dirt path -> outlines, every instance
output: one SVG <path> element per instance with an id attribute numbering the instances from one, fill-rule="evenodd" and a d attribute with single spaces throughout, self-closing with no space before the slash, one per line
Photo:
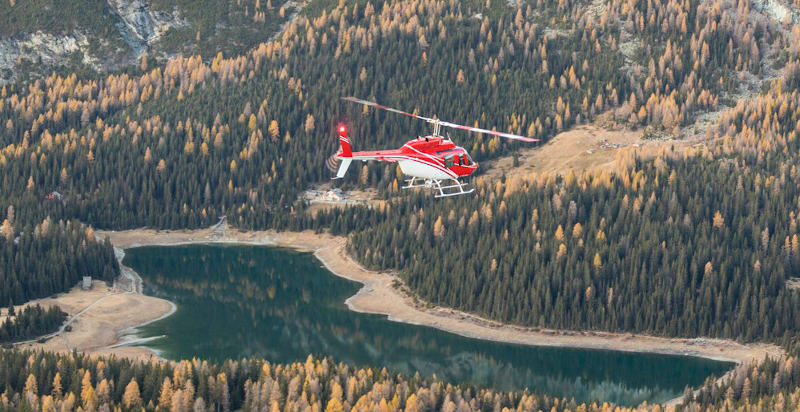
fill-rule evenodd
<path id="1" fill-rule="evenodd" d="M 155 353 L 147 348 L 128 346 L 135 337 L 134 333 L 136 328 L 170 315 L 177 309 L 172 302 L 141 294 L 141 280 L 132 269 L 122 266 L 122 275 L 112 288 L 101 281 L 94 281 L 91 290 L 83 290 L 77 287 L 66 293 L 53 297 L 29 301 L 26 305 L 40 304 L 45 307 L 56 305 L 69 314 L 68 320 L 55 332 L 40 338 L 14 344 L 18 347 L 29 349 L 41 349 L 62 352 L 77 351 L 92 354 L 112 354 L 129 357 L 151 357 Z M 120 248 L 116 253 L 120 262 L 124 253 Z"/>
<path id="2" fill-rule="evenodd" d="M 14 343 L 14 345 L 23 345 L 42 340 L 48 340 L 63 333 L 73 323 L 82 315 L 88 311 L 100 302 L 106 299 L 114 296 L 118 294 L 117 292 L 113 292 L 102 296 L 75 314 L 69 317 L 61 326 L 58 330 L 52 333 L 29 340 Z"/>
<path id="3" fill-rule="evenodd" d="M 387 315 L 390 320 L 433 327 L 467 337 L 511 343 L 535 345 L 584 348 L 694 356 L 743 363 L 762 359 L 766 356 L 783 356 L 784 350 L 772 344 L 757 344 L 743 345 L 733 341 L 707 338 L 683 339 L 674 339 L 632 334 L 554 330 L 506 325 L 453 309 L 438 307 L 427 308 L 393 286 L 401 281 L 396 276 L 364 269 L 345 252 L 346 239 L 325 234 L 316 234 L 310 231 L 300 232 L 286 232 L 264 231 L 246 232 L 227 230 L 222 234 L 209 229 L 189 231 L 158 231 L 143 229 L 138 230 L 98 233 L 102 236 L 108 235 L 115 246 L 120 248 L 148 245 L 172 245 L 196 243 L 234 243 L 283 246 L 312 252 L 334 274 L 364 284 L 357 294 L 347 299 L 346 304 L 354 311 Z"/>

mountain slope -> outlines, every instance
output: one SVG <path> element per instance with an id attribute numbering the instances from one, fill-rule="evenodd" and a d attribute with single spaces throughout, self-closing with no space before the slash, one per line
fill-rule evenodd
<path id="1" fill-rule="evenodd" d="M 241 52 L 270 37 L 278 28 L 299 6 L 293 3 L 272 7 L 269 1 L 263 4 L 259 0 L 233 2 L 214 0 L 169 2 L 156 0 L 40 0 L 20 1 L 0 2 L 0 84 L 21 81 L 47 74 L 54 69 L 66 72 L 80 70 L 85 73 L 115 71 L 136 63 L 144 53 L 157 58 L 164 58 L 180 53 L 198 53 L 213 55 L 218 52 L 231 53 Z"/>

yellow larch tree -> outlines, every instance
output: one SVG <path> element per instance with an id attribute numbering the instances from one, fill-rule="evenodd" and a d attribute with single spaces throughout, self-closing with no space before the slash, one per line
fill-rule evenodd
<path id="1" fill-rule="evenodd" d="M 444 236 L 445 230 L 442 217 L 440 215 L 435 222 L 433 230 L 434 236 L 438 238 L 442 238 Z"/>
<path id="2" fill-rule="evenodd" d="M 721 215 L 720 211 L 716 211 L 714 216 L 713 219 L 713 226 L 716 228 L 723 228 L 725 225 L 724 217 Z"/>
<path id="3" fill-rule="evenodd" d="M 159 393 L 158 404 L 159 408 L 169 409 L 171 405 L 173 390 L 171 381 L 169 377 L 165 377 L 163 382 Z"/>
<path id="4" fill-rule="evenodd" d="M 122 400 L 124 405 L 129 408 L 132 408 L 140 405 L 142 401 L 138 384 L 136 380 L 132 378 L 125 388 Z"/>
<path id="5" fill-rule="evenodd" d="M 272 120 L 269 125 L 268 127 L 268 131 L 270 135 L 273 139 L 277 139 L 279 135 L 279 126 L 277 121 L 276 120 Z"/>
<path id="6" fill-rule="evenodd" d="M 583 229 L 582 225 L 578 222 L 573 227 L 572 237 L 576 239 L 581 238 L 583 233 Z"/>
<path id="7" fill-rule="evenodd" d="M 564 234 L 563 227 L 560 225 L 559 224 L 555 232 L 555 239 L 559 241 L 563 241 L 564 237 Z"/>
<path id="8" fill-rule="evenodd" d="M 1 227 L 0 225 L 0 234 L 2 234 L 6 239 L 6 240 L 10 241 L 13 239 L 14 235 L 14 230 L 10 223 L 8 219 L 4 219 L 4 220 Z"/>
<path id="9" fill-rule="evenodd" d="M 602 259 L 599 253 L 597 252 L 596 252 L 593 259 L 593 266 L 596 268 L 601 268 L 603 264 L 602 263 Z"/>

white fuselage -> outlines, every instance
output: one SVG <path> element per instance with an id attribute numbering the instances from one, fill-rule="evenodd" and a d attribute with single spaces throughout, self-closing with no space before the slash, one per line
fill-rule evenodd
<path id="1" fill-rule="evenodd" d="M 430 179 L 443 180 L 456 178 L 456 174 L 449 170 L 439 165 L 428 164 L 427 162 L 422 162 L 418 160 L 403 159 L 397 161 L 403 173 L 408 176 L 425 179 Z"/>

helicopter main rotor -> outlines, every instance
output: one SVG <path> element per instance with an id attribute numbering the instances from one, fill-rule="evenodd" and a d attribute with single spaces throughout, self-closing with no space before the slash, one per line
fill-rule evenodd
<path id="1" fill-rule="evenodd" d="M 515 140 L 527 142 L 538 142 L 538 139 L 507 133 L 474 127 L 466 126 L 445 121 L 439 119 L 422 116 L 411 113 L 354 97 L 350 96 L 341 98 L 344 100 L 396 113 L 425 121 L 434 125 L 434 136 L 440 136 L 440 130 L 442 126 L 447 127 L 485 134 L 503 137 Z"/>

